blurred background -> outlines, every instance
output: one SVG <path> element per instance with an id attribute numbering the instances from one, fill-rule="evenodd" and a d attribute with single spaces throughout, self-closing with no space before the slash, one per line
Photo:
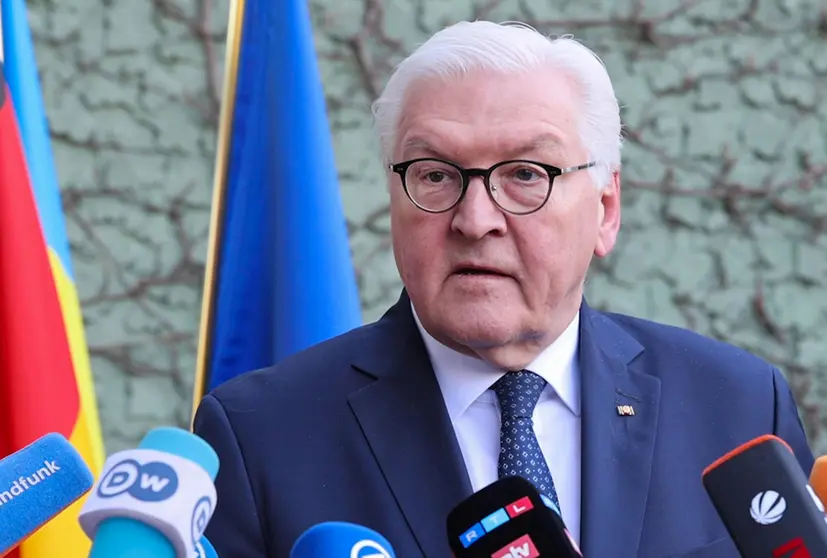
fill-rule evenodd
<path id="1" fill-rule="evenodd" d="M 395 300 L 401 287 L 389 245 L 386 187 L 368 110 L 396 62 L 442 26 L 464 19 L 521 20 L 548 34 L 573 34 L 603 57 L 621 102 L 626 138 L 623 181 L 624 217 L 619 246 L 611 257 L 595 264 L 586 293 L 591 305 L 686 327 L 753 351 L 781 367 L 794 389 L 815 454 L 827 452 L 827 340 L 827 102 L 827 3 L 818 0 L 312 0 L 311 13 L 364 321 L 375 320 Z M 27 4 L 49 124 L 107 453 L 135 446 L 150 427 L 173 424 L 186 427 L 190 420 L 229 8 L 228 0 L 27 0 Z"/>

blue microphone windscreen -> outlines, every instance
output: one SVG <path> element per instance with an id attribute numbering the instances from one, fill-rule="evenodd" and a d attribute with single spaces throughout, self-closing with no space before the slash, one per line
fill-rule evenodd
<path id="1" fill-rule="evenodd" d="M 200 540 L 201 550 L 201 554 L 196 558 L 218 558 L 217 552 L 205 536 Z"/>
<path id="2" fill-rule="evenodd" d="M 327 522 L 313 526 L 302 534 L 291 549 L 290 558 L 349 558 L 353 557 L 364 558 L 395 558 L 394 552 L 389 542 L 376 532 L 363 526 L 345 522 Z"/>
<path id="3" fill-rule="evenodd" d="M 15 547 L 24 539 L 85 494 L 93 485 L 93 476 L 80 455 L 64 436 L 56 433 L 50 433 L 0 461 L 0 555 Z"/>
<path id="4" fill-rule="evenodd" d="M 208 443 L 198 436 L 181 428 L 169 427 L 158 427 L 148 432 L 140 443 L 139 448 L 144 449 L 150 449 L 164 452 L 184 458 L 200 465 L 210 476 L 214 481 L 219 468 L 219 459 L 216 452 Z"/>

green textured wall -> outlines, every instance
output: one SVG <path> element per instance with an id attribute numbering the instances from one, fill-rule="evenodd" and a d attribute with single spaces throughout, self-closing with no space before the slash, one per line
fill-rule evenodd
<path id="1" fill-rule="evenodd" d="M 782 366 L 796 392 L 811 439 L 819 451 L 827 451 L 825 387 L 827 304 L 827 179 L 827 12 L 814 0 L 656 0 L 317 0 L 312 4 L 341 180 L 366 319 L 375 319 L 396 298 L 400 284 L 389 248 L 386 190 L 369 119 L 369 105 L 393 66 L 406 52 L 442 26 L 460 19 L 523 20 L 550 34 L 573 33 L 603 56 L 618 90 L 625 125 L 624 224 L 617 253 L 596 267 L 587 287 L 593 305 L 688 327 L 748 348 Z M 152 425 L 188 423 L 208 223 L 216 124 L 228 3 L 205 0 L 62 1 L 28 0 L 63 194 L 108 450 L 132 446 Z"/>

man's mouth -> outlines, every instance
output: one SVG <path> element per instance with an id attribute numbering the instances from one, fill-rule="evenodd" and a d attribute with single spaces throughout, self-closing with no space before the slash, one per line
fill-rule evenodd
<path id="1" fill-rule="evenodd" d="M 462 276 L 492 276 L 507 277 L 510 276 L 501 271 L 495 269 L 478 266 L 459 266 L 454 270 L 454 274 Z"/>

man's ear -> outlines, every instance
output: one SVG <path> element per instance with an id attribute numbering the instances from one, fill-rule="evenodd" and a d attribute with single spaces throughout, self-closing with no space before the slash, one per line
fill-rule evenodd
<path id="1" fill-rule="evenodd" d="M 618 236 L 621 220 L 621 185 L 620 170 L 613 172 L 610 182 L 604 188 L 600 194 L 600 200 L 601 206 L 599 214 L 598 233 L 594 253 L 598 257 L 602 258 L 608 255 L 614 247 Z"/>

